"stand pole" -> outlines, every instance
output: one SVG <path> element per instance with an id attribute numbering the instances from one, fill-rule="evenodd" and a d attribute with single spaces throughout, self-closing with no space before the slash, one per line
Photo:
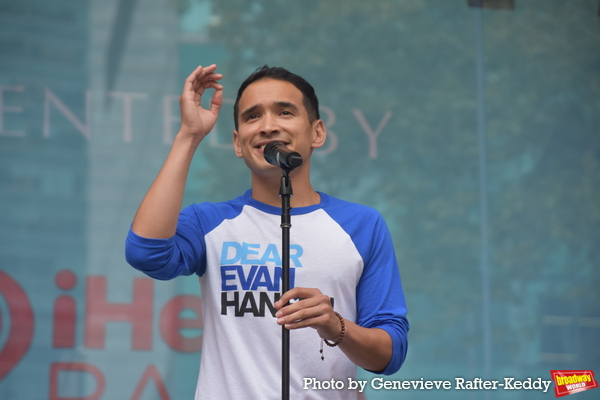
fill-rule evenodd
<path id="1" fill-rule="evenodd" d="M 290 203 L 290 199 L 292 195 L 292 188 L 288 170 L 283 169 L 283 175 L 281 179 L 280 194 L 282 201 L 281 219 L 282 239 L 282 286 L 281 291 L 282 295 L 290 289 L 289 253 L 290 247 L 290 240 L 289 233 L 291 226 Z M 290 384 L 289 380 L 290 372 L 290 331 L 282 325 L 282 400 L 289 400 L 289 388 Z"/>

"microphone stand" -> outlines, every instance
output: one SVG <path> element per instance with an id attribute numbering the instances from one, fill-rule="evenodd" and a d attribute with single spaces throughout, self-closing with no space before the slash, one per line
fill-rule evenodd
<path id="1" fill-rule="evenodd" d="M 290 254 L 290 239 L 291 217 L 290 212 L 291 208 L 290 203 L 290 199 L 293 193 L 291 181 L 289 175 L 290 170 L 282 168 L 283 175 L 281 179 L 279 194 L 282 200 L 281 217 L 282 241 L 282 295 L 290 289 L 290 272 L 289 268 Z M 289 400 L 290 356 L 290 331 L 282 325 L 282 400 Z"/>
<path id="2" fill-rule="evenodd" d="M 292 186 L 289 174 L 292 170 L 298 167 L 302 164 L 302 158 L 300 154 L 289 150 L 283 142 L 275 140 L 268 143 L 264 148 L 264 156 L 266 161 L 270 164 L 281 167 L 283 174 L 280 183 L 280 190 L 279 194 L 282 200 L 281 216 L 282 242 L 282 281 L 281 290 L 282 294 L 286 293 L 290 288 L 290 271 L 289 267 L 290 255 L 290 244 L 289 231 L 291 227 L 290 203 L 290 199 L 292 195 Z M 282 325 L 282 400 L 289 400 L 290 354 L 290 331 Z"/>

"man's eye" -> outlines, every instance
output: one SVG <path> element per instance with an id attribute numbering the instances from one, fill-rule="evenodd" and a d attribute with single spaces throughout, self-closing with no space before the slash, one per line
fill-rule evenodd
<path id="1" fill-rule="evenodd" d="M 249 115 L 246 119 L 247 120 L 256 119 L 258 116 L 255 114 L 251 114 L 253 115 Z"/>
<path id="2" fill-rule="evenodd" d="M 289 111 L 284 111 L 283 110 L 282 115 L 294 115 Z"/>

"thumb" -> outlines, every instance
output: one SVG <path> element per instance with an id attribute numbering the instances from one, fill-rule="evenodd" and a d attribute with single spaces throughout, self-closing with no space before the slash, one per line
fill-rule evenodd
<path id="1" fill-rule="evenodd" d="M 218 88 L 220 89 L 216 89 L 213 95 L 211 100 L 210 111 L 217 116 L 221 108 L 223 101 L 223 92 L 222 88 Z"/>

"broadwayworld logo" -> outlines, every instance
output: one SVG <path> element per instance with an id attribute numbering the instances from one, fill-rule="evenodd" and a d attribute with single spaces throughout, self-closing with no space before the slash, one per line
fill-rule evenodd
<path id="1" fill-rule="evenodd" d="M 587 390 L 598 387 L 598 383 L 594 377 L 594 372 L 591 370 L 551 370 L 551 376 L 555 384 L 555 393 L 556 397 L 560 397 Z"/>

